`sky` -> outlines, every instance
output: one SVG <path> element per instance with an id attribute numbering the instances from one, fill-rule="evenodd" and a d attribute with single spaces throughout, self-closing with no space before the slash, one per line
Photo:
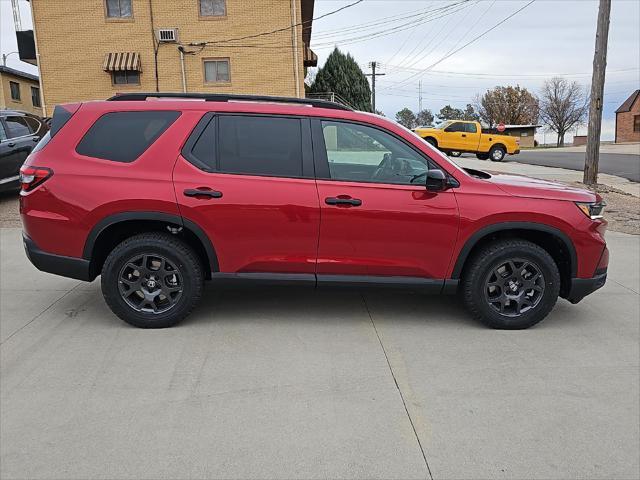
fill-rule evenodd
<path id="1" fill-rule="evenodd" d="M 365 72 L 369 73 L 369 62 L 378 61 L 378 71 L 386 75 L 377 78 L 377 108 L 392 118 L 403 106 L 418 111 L 418 83 L 422 81 L 423 107 L 436 112 L 446 104 L 462 108 L 477 95 L 497 85 L 520 85 L 537 94 L 544 80 L 555 75 L 563 76 L 588 88 L 591 78 L 598 4 L 597 0 L 537 0 L 468 46 L 463 46 L 527 4 L 529 0 L 364 0 L 357 4 L 313 23 L 312 48 L 318 55 L 320 66 L 335 46 L 353 55 Z M 609 38 L 602 139 L 614 139 L 614 111 L 640 84 L 640 0 L 613 0 Z M 0 49 L 4 54 L 17 50 L 10 0 L 0 0 Z M 314 19 L 350 4 L 357 0 L 315 0 Z M 8 66 L 36 74 L 36 68 L 19 60 L 15 53 L 6 60 Z M 31 24 L 28 1 L 20 0 L 22 25 L 26 30 Z M 555 135 L 540 131 L 537 138 L 551 143 Z M 586 134 L 586 126 L 578 128 L 578 134 Z M 434 65 L 448 54 L 452 55 Z"/>
<path id="2" fill-rule="evenodd" d="M 473 101 L 475 95 L 497 85 L 520 85 L 537 94 L 545 79 L 559 74 L 588 88 L 591 80 L 598 2 L 590 0 L 538 0 L 478 40 L 429 69 L 431 65 L 484 32 L 526 4 L 530 0 L 473 0 L 457 5 L 461 0 L 419 0 L 411 1 L 365 0 L 359 4 L 313 23 L 312 48 L 318 55 L 320 66 L 335 46 L 352 54 L 365 72 L 370 73 L 369 62 L 378 61 L 378 70 L 387 74 L 377 79 L 376 107 L 392 118 L 403 106 L 418 111 L 418 82 L 422 80 L 423 106 L 435 113 L 447 104 L 460 108 Z M 603 122 L 603 140 L 614 139 L 614 111 L 635 89 L 640 88 L 640 0 L 612 0 Z M 314 18 L 351 3 L 355 0 L 316 0 Z M 539 133 L 538 138 L 550 142 L 555 135 Z M 587 134 L 585 126 L 578 129 L 579 135 Z M 390 33 L 381 31 L 399 27 Z M 353 37 L 366 37 L 355 42 Z"/>

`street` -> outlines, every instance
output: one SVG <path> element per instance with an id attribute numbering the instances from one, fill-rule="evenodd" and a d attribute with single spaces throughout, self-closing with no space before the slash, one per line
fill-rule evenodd
<path id="1" fill-rule="evenodd" d="M 523 150 L 520 154 L 516 155 L 506 156 L 505 161 L 524 163 L 528 164 L 563 168 L 582 171 L 584 167 L 585 153 L 581 152 L 559 152 L 554 149 L 541 149 L 539 150 Z M 626 154 L 614 154 L 601 152 L 599 159 L 599 172 L 619 176 L 635 182 L 640 182 L 640 155 Z"/>
<path id="2" fill-rule="evenodd" d="M 18 228 L 1 229 L 1 411 L 0 478 L 638 478 L 640 438 L 639 376 L 640 237 L 610 232 L 611 261 L 607 286 L 575 306 L 561 299 L 543 324 L 526 331 L 493 331 L 472 321 L 455 298 L 354 290 L 252 289 L 206 290 L 201 306 L 179 327 L 157 331 L 135 329 L 118 320 L 104 304 L 97 281 L 89 284 L 37 272 L 25 257 Z"/>

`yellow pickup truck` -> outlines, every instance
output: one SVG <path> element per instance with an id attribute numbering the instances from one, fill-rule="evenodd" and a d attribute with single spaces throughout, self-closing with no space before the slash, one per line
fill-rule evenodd
<path id="1" fill-rule="evenodd" d="M 520 153 L 519 138 L 491 133 L 483 133 L 479 122 L 472 121 L 448 120 L 432 128 L 426 127 L 419 127 L 414 130 L 416 134 L 435 147 L 448 154 L 462 152 L 476 153 L 477 158 L 484 160 L 502 161 L 507 153 L 511 155 Z"/>

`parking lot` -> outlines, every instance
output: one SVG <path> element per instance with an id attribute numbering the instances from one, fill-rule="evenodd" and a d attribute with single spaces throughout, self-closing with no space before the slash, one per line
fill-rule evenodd
<path id="1" fill-rule="evenodd" d="M 640 438 L 639 392 L 640 238 L 613 232 L 609 234 L 612 261 L 608 285 L 575 307 L 562 299 L 545 322 L 528 331 L 491 331 L 471 321 L 455 298 L 354 290 L 254 289 L 216 290 L 210 286 L 200 307 L 178 328 L 154 331 L 131 328 L 113 316 L 103 302 L 97 282 L 87 284 L 38 272 L 26 261 L 17 227 L 1 229 L 1 400 L 0 477 L 5 478 L 618 478 L 638 478 Z"/>

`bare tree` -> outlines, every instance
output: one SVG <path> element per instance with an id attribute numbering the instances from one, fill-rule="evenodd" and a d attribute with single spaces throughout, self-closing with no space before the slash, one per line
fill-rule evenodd
<path id="1" fill-rule="evenodd" d="M 499 86 L 487 91 L 481 96 L 477 95 L 474 102 L 479 115 L 483 122 L 487 124 L 490 128 L 501 122 L 507 124 L 533 124 L 537 123 L 539 114 L 539 106 L 537 98 L 525 88 L 517 85 L 515 87 L 511 86 Z"/>
<path id="2" fill-rule="evenodd" d="M 581 124 L 585 121 L 588 109 L 588 97 L 582 87 L 576 81 L 570 82 L 566 78 L 556 77 L 544 82 L 540 96 L 540 116 L 543 122 L 549 126 L 557 135 L 557 146 L 563 146 L 565 134 L 573 127 Z"/>

